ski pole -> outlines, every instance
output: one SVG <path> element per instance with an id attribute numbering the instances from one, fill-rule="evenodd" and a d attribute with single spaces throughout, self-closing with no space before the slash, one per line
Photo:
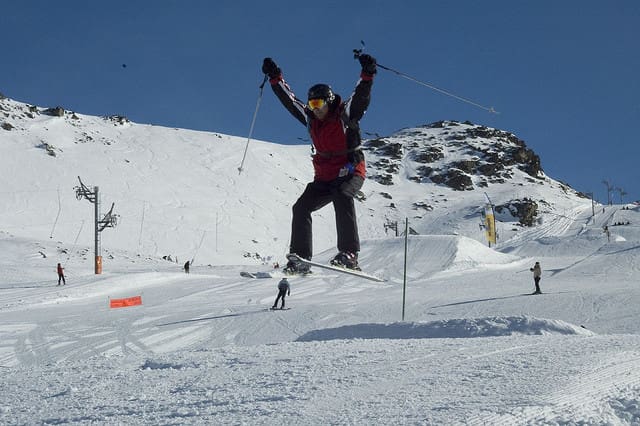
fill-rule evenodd
<path id="1" fill-rule="evenodd" d="M 259 95 L 254 113 L 251 124 L 248 137 L 240 167 L 238 168 L 239 174 L 241 174 L 247 153 L 250 140 L 251 140 L 252 135 L 256 119 L 263 93 L 263 89 L 265 84 L 269 77 L 265 74 L 262 84 L 258 87 L 260 88 Z"/>
<path id="2" fill-rule="evenodd" d="M 394 73 L 397 75 L 416 83 L 436 91 L 443 94 L 472 105 L 487 111 L 496 114 L 500 114 L 492 107 L 487 107 L 463 97 L 425 82 L 417 79 L 406 74 L 389 67 L 383 65 L 377 62 L 377 67 L 381 68 Z M 363 48 L 353 50 L 354 55 L 354 59 L 357 59 L 362 53 L 364 49 L 364 43 L 365 42 L 361 41 Z"/>

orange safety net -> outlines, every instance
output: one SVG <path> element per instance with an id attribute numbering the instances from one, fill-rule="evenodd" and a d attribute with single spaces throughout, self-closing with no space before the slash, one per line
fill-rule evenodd
<path id="1" fill-rule="evenodd" d="M 110 299 L 110 308 L 120 308 L 134 306 L 138 305 L 142 305 L 142 301 L 141 296 L 136 296 L 134 297 L 125 298 L 117 299 Z"/>

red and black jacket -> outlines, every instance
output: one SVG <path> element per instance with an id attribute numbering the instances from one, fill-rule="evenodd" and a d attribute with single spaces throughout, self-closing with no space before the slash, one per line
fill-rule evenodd
<path id="1" fill-rule="evenodd" d="M 311 109 L 302 101 L 298 99 L 281 75 L 275 78 L 270 79 L 271 87 L 276 95 L 291 114 L 308 128 L 315 151 L 313 162 L 315 174 L 314 181 L 332 181 L 340 176 L 346 167 L 349 172 L 364 178 L 366 174 L 366 167 L 363 153 L 361 149 L 361 138 L 359 126 L 359 121 L 363 116 L 370 102 L 370 94 L 374 76 L 362 73 L 350 98 L 345 103 L 337 94 L 335 100 L 331 103 L 329 113 L 324 120 L 317 119 Z"/>

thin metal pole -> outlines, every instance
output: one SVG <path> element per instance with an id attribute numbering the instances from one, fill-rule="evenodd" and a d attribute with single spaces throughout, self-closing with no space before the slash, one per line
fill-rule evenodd
<path id="1" fill-rule="evenodd" d="M 480 104 L 468 99 L 445 90 L 437 87 L 428 83 L 421 81 L 415 78 L 391 68 L 385 66 L 377 63 L 377 67 L 387 70 L 396 74 L 399 76 L 426 87 L 445 95 L 461 101 L 487 111 L 494 114 L 500 114 L 492 107 L 488 107 Z"/>
<path id="2" fill-rule="evenodd" d="M 244 152 L 240 167 L 238 169 L 240 175 L 243 170 L 243 166 L 245 161 L 249 145 L 252 135 L 257 115 L 260 105 L 263 94 L 263 89 L 265 84 L 268 79 L 268 75 L 265 75 L 262 83 L 260 86 L 260 90 L 259 95 L 254 113 L 251 124 L 247 141 L 246 143 Z"/>
<path id="3" fill-rule="evenodd" d="M 456 99 L 495 114 L 500 114 L 492 107 L 488 107 L 475 102 L 471 100 L 435 86 L 426 82 L 417 79 L 399 71 L 381 64 L 377 63 L 377 67 L 394 73 L 399 76 L 426 87 L 445 95 Z M 362 49 L 353 49 L 354 59 L 359 58 L 363 52 L 365 46 L 364 41 L 361 41 Z"/>
<path id="4" fill-rule="evenodd" d="M 141 222 L 139 238 L 139 249 L 141 253 L 142 251 L 142 239 L 144 222 L 145 214 L 146 201 L 143 201 L 142 215 Z"/>
<path id="5" fill-rule="evenodd" d="M 402 313 L 402 320 L 404 323 L 405 317 L 405 308 L 406 294 L 407 272 L 407 263 L 408 241 L 409 228 L 408 223 L 408 218 L 406 218 L 405 233 L 404 261 L 404 271 L 403 290 Z"/>
<path id="6" fill-rule="evenodd" d="M 194 255 L 191 260 L 190 265 L 193 265 L 195 258 L 202 245 L 204 239 L 206 234 L 206 230 L 204 231 L 199 244 Z"/>
<path id="7" fill-rule="evenodd" d="M 58 202 L 58 210 L 53 226 L 51 231 L 50 238 L 53 238 L 53 234 L 59 218 L 61 210 L 60 187 L 59 189 L 59 186 L 57 190 Z"/>
<path id="8" fill-rule="evenodd" d="M 99 215 L 100 207 L 99 186 L 94 186 L 95 201 L 94 206 L 94 231 L 95 235 L 94 248 L 95 261 L 94 270 L 95 274 L 101 274 L 102 270 L 102 265 L 100 241 L 99 220 L 100 220 Z"/>

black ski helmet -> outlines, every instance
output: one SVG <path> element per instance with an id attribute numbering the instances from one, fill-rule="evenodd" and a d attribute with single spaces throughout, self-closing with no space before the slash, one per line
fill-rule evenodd
<path id="1" fill-rule="evenodd" d="M 308 99 L 323 99 L 327 102 L 330 103 L 335 99 L 335 95 L 330 86 L 326 84 L 316 84 L 309 89 L 308 94 Z"/>

